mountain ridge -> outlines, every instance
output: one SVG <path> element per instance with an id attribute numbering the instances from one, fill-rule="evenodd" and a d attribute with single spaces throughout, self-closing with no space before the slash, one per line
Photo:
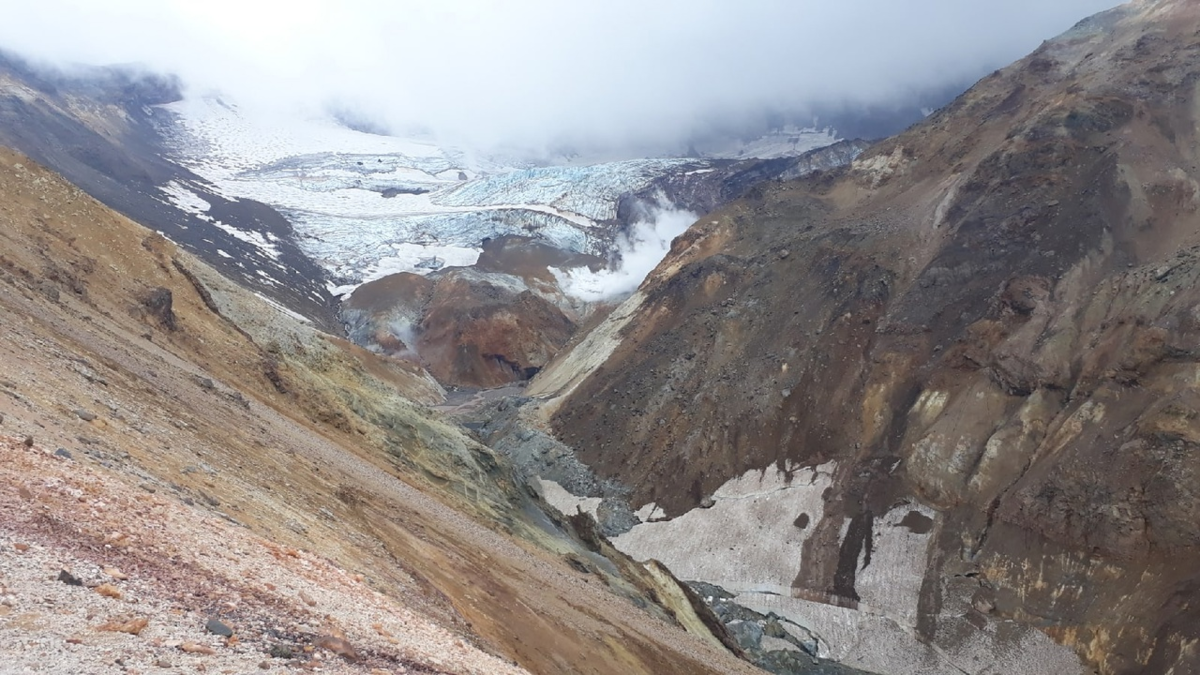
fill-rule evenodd
<path id="1" fill-rule="evenodd" d="M 291 225 L 276 211 L 259 202 L 227 198 L 201 178 L 163 155 L 157 136 L 154 105 L 180 97 L 179 83 L 171 78 L 118 69 L 94 69 L 74 76 L 33 67 L 10 55 L 0 53 L 0 141 L 53 168 L 114 209 L 157 229 L 230 277 L 304 315 L 328 331 L 336 328 L 333 298 L 325 287 L 323 272 L 294 245 Z M 256 237 L 274 242 L 273 256 L 228 231 L 213 228 L 185 210 L 179 209 L 161 194 L 158 187 L 175 181 L 189 184 L 211 205 L 214 216 L 233 222 Z M 219 249 L 232 253 L 221 257 Z"/>
<path id="2" fill-rule="evenodd" d="M 724 486 L 750 472 L 789 483 L 796 469 L 831 464 L 832 484 L 794 528 L 745 535 L 748 550 L 775 538 L 804 542 L 798 559 L 774 561 L 796 571 L 786 582 L 797 614 L 821 615 L 817 630 L 882 611 L 948 656 L 947 672 L 970 668 L 963 635 L 985 635 L 993 620 L 1024 622 L 1074 647 L 1090 665 L 1110 674 L 1193 668 L 1190 576 L 1179 565 L 1197 550 L 1187 527 L 1200 504 L 1189 486 L 1197 455 L 1191 444 L 1192 393 L 1184 373 L 1195 364 L 1190 308 L 1197 243 L 1194 78 L 1200 11 L 1192 2 L 1137 2 L 1090 18 L 1014 65 L 995 73 L 915 127 L 868 150 L 848 167 L 764 189 L 705 218 L 673 243 L 672 251 L 632 299 L 548 367 L 531 386 L 556 432 L 598 476 L 630 487 L 630 508 L 662 509 L 669 518 L 696 513 Z M 910 509 L 931 523 L 912 539 L 893 533 Z M 667 543 L 638 550 L 638 556 L 672 556 Z M 851 608 L 867 605 L 857 618 L 822 606 Z M 765 576 L 739 579 L 748 594 Z M 861 652 L 848 663 L 879 663 Z"/>
<path id="3" fill-rule="evenodd" d="M 51 670 L 116 669 L 124 663 L 87 661 L 117 647 L 139 667 L 186 658 L 244 668 L 286 646 L 286 664 L 360 673 L 369 668 L 535 672 L 751 672 L 746 658 L 777 673 L 881 671 L 894 675 L 1188 672 L 1200 668 L 1196 522 L 1200 521 L 1200 130 L 1200 6 L 1181 0 L 1139 0 L 1085 20 L 895 137 L 873 144 L 848 140 L 805 156 L 743 162 L 684 160 L 481 175 L 435 156 L 425 167 L 387 164 L 405 153 L 307 153 L 230 169 L 235 179 L 307 193 L 303 206 L 349 190 L 371 210 L 452 218 L 453 247 L 479 255 L 473 266 L 439 258 L 441 240 L 391 242 L 406 270 L 361 284 L 335 314 L 329 278 L 283 202 L 240 200 L 222 181 L 185 168 L 142 135 L 178 120 L 138 104 L 176 96 L 170 80 L 50 79 L 30 88 L 18 67 L 0 62 L 0 141 L 27 144 L 104 197 L 171 226 L 179 244 L 114 215 L 27 158 L 0 149 L 0 302 L 6 313 L 0 344 L 15 373 L 0 383 L 6 482 L 0 542 L 18 552 L 0 591 L 0 619 L 46 648 L 66 644 Z M 614 306 L 568 297 L 562 278 L 614 266 L 613 245 L 662 199 L 700 215 L 631 297 Z M 164 559 L 179 561 L 211 590 L 160 583 Z M 397 615 L 432 642 L 428 648 L 394 641 Z M 222 641 L 203 631 L 208 616 L 237 624 L 237 640 Z M 142 597 L 152 625 L 143 641 L 129 625 Z M 50 618 L 32 598 L 80 609 Z M 309 568 L 313 603 L 291 582 Z M 182 530 L 176 542 L 152 535 L 167 524 Z M 145 520 L 110 518 L 107 504 Z M 236 543 L 213 557 L 213 536 Z M 134 580 L 105 571 L 116 560 Z M 20 654 L 32 669 L 41 646 Z M 72 567 L 53 581 L 55 559 Z"/>

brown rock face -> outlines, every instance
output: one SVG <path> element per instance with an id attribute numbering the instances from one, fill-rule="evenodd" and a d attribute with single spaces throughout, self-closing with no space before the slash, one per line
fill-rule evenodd
<path id="1" fill-rule="evenodd" d="M 794 591 L 853 606 L 860 551 L 869 563 L 873 519 L 911 498 L 940 512 L 922 591 L 918 632 L 932 640 L 946 589 L 956 575 L 982 579 L 987 593 L 974 601 L 986 614 L 1031 623 L 1070 645 L 1105 674 L 1200 670 L 1200 571 L 1200 200 L 1199 135 L 1200 6 L 1189 2 L 1140 2 L 1100 15 L 992 76 L 922 124 L 866 152 L 850 169 L 771 187 L 694 225 L 633 300 L 597 329 L 613 352 L 602 364 L 578 350 L 557 360 L 539 380 L 561 395 L 552 424 L 595 470 L 634 487 L 636 506 L 653 501 L 674 515 L 694 507 L 725 482 L 752 469 L 838 462 L 835 477 L 797 567 Z M 580 341 L 594 353 L 602 339 Z"/>
<path id="2" fill-rule="evenodd" d="M 431 374 L 440 381 L 475 386 L 488 387 L 531 378 L 569 340 L 576 325 L 550 302 L 528 290 L 515 291 L 472 278 L 469 274 L 454 274 L 441 278 L 434 288 L 421 327 L 418 350 Z"/>
<path id="3" fill-rule="evenodd" d="M 424 277 L 402 272 L 360 286 L 342 309 L 354 342 L 369 348 L 422 363 L 443 384 L 473 387 L 494 387 L 531 378 L 569 340 L 576 330 L 577 311 L 559 289 L 549 267 L 599 267 L 599 258 L 565 252 L 527 238 L 503 237 L 487 241 L 477 265 L 469 268 L 449 268 Z"/>

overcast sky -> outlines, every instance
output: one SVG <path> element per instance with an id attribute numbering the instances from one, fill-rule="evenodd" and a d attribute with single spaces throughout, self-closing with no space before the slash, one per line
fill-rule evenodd
<path id="1" fill-rule="evenodd" d="M 822 103 L 879 104 L 950 83 L 967 82 L 1020 57 L 1084 17 L 1117 4 L 1116 0 L 319 0 L 0 0 L 0 46 L 35 59 L 93 64 L 135 62 L 181 75 L 193 93 L 218 88 L 248 106 L 319 109 L 334 103 L 359 109 L 395 129 L 419 123 L 447 135 L 469 136 L 479 142 L 545 142 L 564 136 L 613 141 L 687 136 L 703 119 L 748 117 L 767 109 L 788 110 Z"/>

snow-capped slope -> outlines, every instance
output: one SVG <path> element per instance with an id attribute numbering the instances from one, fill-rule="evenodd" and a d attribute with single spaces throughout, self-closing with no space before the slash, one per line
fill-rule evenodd
<path id="1" fill-rule="evenodd" d="M 250 170 L 290 157 L 336 151 L 349 154 L 375 154 L 410 158 L 416 161 L 445 162 L 445 168 L 461 162 L 461 158 L 430 142 L 358 132 L 340 125 L 333 120 L 320 117 L 305 118 L 272 116 L 270 120 L 243 113 L 238 106 L 213 97 L 193 97 L 162 106 L 178 115 L 178 122 L 189 131 L 188 135 L 177 138 L 179 142 L 203 145 L 192 157 L 194 164 L 232 171 Z"/>
<path id="2" fill-rule="evenodd" d="M 170 158 L 178 154 L 166 147 L 161 132 L 167 114 L 158 106 L 181 98 L 180 84 L 174 79 L 118 69 L 103 69 L 67 74 L 27 64 L 0 52 L 0 145 L 19 150 L 33 161 L 57 171 L 90 196 L 161 234 L 239 283 L 311 319 L 323 330 L 337 330 L 336 303 L 326 287 L 324 270 L 297 246 L 294 231 L 287 219 L 266 204 L 226 196 L 230 194 Z"/>
<path id="3" fill-rule="evenodd" d="M 798 156 L 810 151 L 831 145 L 841 140 L 836 131 L 831 128 L 801 127 L 789 125 L 749 141 L 734 139 L 697 144 L 697 149 L 702 156 L 715 158 L 738 159 L 756 158 L 761 159 L 770 159 Z"/>
<path id="4" fill-rule="evenodd" d="M 183 163 L 229 196 L 264 202 L 284 214 L 295 228 L 301 248 L 329 271 L 342 292 L 369 280 L 400 271 L 423 273 L 441 266 L 473 264 L 484 239 L 505 235 L 533 236 L 568 251 L 604 255 L 610 254 L 619 198 L 644 188 L 661 175 L 682 168 L 696 170 L 706 168 L 706 161 L 679 159 L 630 160 L 583 167 L 513 167 L 426 141 L 375 135 L 352 130 L 325 119 L 258 120 L 217 99 L 203 97 L 162 106 L 172 114 L 173 124 L 163 130 Z M 187 187 L 174 184 L 167 189 L 173 202 L 185 205 L 199 199 L 181 194 Z"/>

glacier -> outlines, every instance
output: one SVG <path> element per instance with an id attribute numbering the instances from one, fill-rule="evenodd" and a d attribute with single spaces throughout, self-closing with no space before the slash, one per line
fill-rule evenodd
<path id="1" fill-rule="evenodd" d="M 437 143 L 429 139 L 377 135 L 347 128 L 326 116 L 260 117 L 216 96 L 190 98 L 157 107 L 167 113 L 159 128 L 179 162 L 212 184 L 203 187 L 229 199 L 249 199 L 267 204 L 289 219 L 300 249 L 328 272 L 331 288 L 346 294 L 360 284 L 397 272 L 424 274 L 445 265 L 473 265 L 486 239 L 508 235 L 531 237 L 570 252 L 612 257 L 622 243 L 618 209 L 623 198 L 649 189 L 656 180 L 671 174 L 699 175 L 715 170 L 717 152 L 710 158 L 628 159 L 581 166 L 533 166 Z M 811 129 L 788 129 L 755 145 L 721 148 L 727 152 L 754 150 L 773 155 L 806 150 L 835 142 L 836 133 Z M 166 199 L 197 214 L 204 212 L 203 199 L 178 182 L 161 187 Z M 271 241 L 253 241 L 271 258 Z"/>

